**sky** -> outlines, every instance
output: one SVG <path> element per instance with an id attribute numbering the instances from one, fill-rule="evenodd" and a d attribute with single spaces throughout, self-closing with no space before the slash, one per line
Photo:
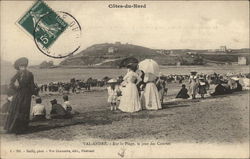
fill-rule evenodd
<path id="1" fill-rule="evenodd" d="M 78 52 L 94 44 L 103 43 L 113 43 L 117 41 L 124 43 L 128 43 L 156 49 L 216 49 L 223 45 L 233 49 L 242 48 L 249 48 L 249 2 L 245 1 L 180 1 L 176 2 L 170 1 L 110 1 L 106 2 L 98 1 L 91 2 L 87 1 L 45 1 L 54 11 L 64 11 L 69 13 L 75 17 L 82 27 L 82 36 L 80 40 L 81 47 Z M 16 23 L 18 19 L 22 17 L 35 1 L 1 1 L 1 58 L 5 60 L 13 62 L 18 58 L 24 56 L 29 58 L 31 64 L 37 64 L 44 60 L 53 60 L 57 63 L 60 62 L 41 53 L 37 48 L 32 38 L 25 32 L 18 27 Z M 146 4 L 146 8 L 134 9 L 109 8 L 108 4 Z"/>

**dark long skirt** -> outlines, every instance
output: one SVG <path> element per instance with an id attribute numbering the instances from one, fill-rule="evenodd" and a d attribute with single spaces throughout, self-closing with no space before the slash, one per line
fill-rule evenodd
<path id="1" fill-rule="evenodd" d="M 5 123 L 4 128 L 9 133 L 20 133 L 27 129 L 29 121 L 30 112 L 31 102 L 31 94 L 30 89 L 26 88 L 22 88 L 17 91 L 17 93 L 13 96 L 13 100 L 9 109 L 9 113 L 7 119 Z"/>
<path id="2" fill-rule="evenodd" d="M 198 89 L 198 93 L 201 94 L 206 94 L 207 93 L 206 88 L 206 86 L 204 84 L 203 86 L 199 86 Z"/>

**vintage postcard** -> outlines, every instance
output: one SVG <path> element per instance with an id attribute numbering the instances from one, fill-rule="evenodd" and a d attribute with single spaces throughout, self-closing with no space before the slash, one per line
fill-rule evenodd
<path id="1" fill-rule="evenodd" d="M 44 0 L 15 1 L 10 0 L 0 1 L 0 18 L 1 78 L 0 127 L 1 143 L 0 150 L 1 158 L 249 158 L 249 103 L 250 83 L 249 8 L 249 1 L 142 1 L 96 1 L 66 0 L 62 1 Z"/>

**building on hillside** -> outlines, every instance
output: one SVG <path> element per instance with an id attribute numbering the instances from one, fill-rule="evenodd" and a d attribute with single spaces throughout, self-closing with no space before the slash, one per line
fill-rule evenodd
<path id="1" fill-rule="evenodd" d="M 170 50 L 169 55 L 172 56 L 176 56 L 176 55 L 173 50 Z"/>
<path id="2" fill-rule="evenodd" d="M 217 51 L 216 49 L 209 49 L 208 52 L 212 52 L 213 53 Z"/>
<path id="3" fill-rule="evenodd" d="M 197 53 L 195 52 L 190 52 L 192 51 L 185 53 L 188 55 L 197 55 Z"/>
<path id="4" fill-rule="evenodd" d="M 109 47 L 108 49 L 108 53 L 112 54 L 118 51 L 118 48 L 113 47 Z"/>
<path id="5" fill-rule="evenodd" d="M 227 52 L 227 47 L 225 46 L 220 46 L 220 47 L 219 51 L 223 52 Z"/>
<path id="6" fill-rule="evenodd" d="M 114 47 L 109 47 L 108 49 L 108 53 L 114 53 Z"/>
<path id="7" fill-rule="evenodd" d="M 238 65 L 247 65 L 247 61 L 246 57 L 242 56 L 239 56 L 238 59 Z"/>
<path id="8" fill-rule="evenodd" d="M 168 50 L 161 49 L 157 49 L 159 50 L 156 50 L 156 52 L 162 54 L 166 54 L 167 55 L 168 54 Z"/>

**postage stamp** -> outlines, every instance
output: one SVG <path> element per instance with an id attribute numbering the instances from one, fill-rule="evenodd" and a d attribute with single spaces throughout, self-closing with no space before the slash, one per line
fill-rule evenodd
<path id="1" fill-rule="evenodd" d="M 35 35 L 35 39 L 46 48 L 49 48 L 57 39 L 66 29 L 68 26 L 67 22 L 66 22 L 49 7 L 42 1 L 37 1 L 31 8 L 18 22 L 18 24 L 24 28 L 27 32 L 33 36 Z M 48 15 L 50 16 L 45 16 Z"/>
<path id="2" fill-rule="evenodd" d="M 17 22 L 21 29 L 28 33 L 33 39 L 38 50 L 47 56 L 54 58 L 63 58 L 73 54 L 80 48 L 81 26 L 74 16 L 69 13 L 62 11 L 55 11 L 44 2 L 40 0 L 34 3 L 34 4 Z"/>
<path id="3" fill-rule="evenodd" d="M 62 11 L 58 11 L 55 13 L 65 21 L 68 25 L 66 29 L 60 36 L 59 38 L 54 41 L 53 45 L 52 45 L 48 48 L 44 46 L 43 42 L 47 42 L 47 40 L 48 34 L 45 34 L 45 36 L 39 32 L 34 32 L 33 37 L 35 43 L 38 49 L 39 50 L 44 54 L 50 57 L 57 58 L 63 58 L 71 55 L 76 52 L 80 48 L 81 40 L 81 27 L 79 23 L 74 16 L 69 13 Z M 39 27 L 43 25 L 43 19 L 53 19 L 54 17 L 54 13 L 52 14 L 47 14 L 40 19 L 34 29 L 35 30 L 41 28 Z"/>

